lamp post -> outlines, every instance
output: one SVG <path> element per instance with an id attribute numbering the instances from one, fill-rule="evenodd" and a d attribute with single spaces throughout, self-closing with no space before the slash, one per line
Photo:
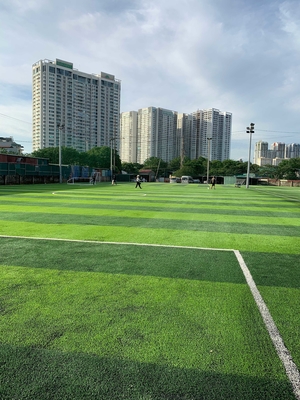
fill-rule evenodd
<path id="1" fill-rule="evenodd" d="M 64 125 L 62 124 L 58 124 L 59 134 L 59 182 L 62 183 L 62 162 L 61 145 L 61 132 L 64 128 Z"/>
<path id="2" fill-rule="evenodd" d="M 254 132 L 254 123 L 250 123 L 250 127 L 248 127 L 246 128 L 246 132 L 250 134 L 249 141 L 248 161 L 247 171 L 246 186 L 247 190 L 249 187 L 249 183 L 250 167 L 251 153 L 251 149 L 252 135 Z"/>
<path id="3" fill-rule="evenodd" d="M 110 164 L 111 178 L 111 182 L 113 178 L 113 151 L 112 153 L 113 145 L 113 141 L 117 139 L 117 137 L 114 137 L 110 138 L 110 146 L 111 150 L 110 159 Z"/>
<path id="4" fill-rule="evenodd" d="M 207 138 L 208 144 L 207 159 L 207 183 L 209 186 L 209 170 L 210 154 L 210 143 L 212 139 L 213 138 Z"/>

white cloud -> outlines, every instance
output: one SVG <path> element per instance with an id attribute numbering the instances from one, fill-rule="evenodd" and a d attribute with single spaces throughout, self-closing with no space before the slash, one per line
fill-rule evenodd
<path id="1" fill-rule="evenodd" d="M 167 0 L 163 1 L 155 0 L 80 0 L 76 2 L 52 0 L 3 0 L 0 5 L 0 24 L 2 31 L 0 77 L 0 85 L 5 88 L 5 96 L 0 96 L 0 112 L 21 119 L 31 118 L 31 65 L 38 60 L 59 58 L 72 62 L 77 69 L 92 73 L 109 72 L 122 81 L 122 111 L 151 106 L 168 108 L 182 112 L 190 112 L 200 108 L 216 108 L 233 113 L 233 132 L 243 131 L 232 136 L 232 158 L 247 157 L 248 138 L 244 137 L 245 126 L 255 121 L 258 135 L 259 129 L 279 131 L 297 131 L 299 108 L 299 91 L 298 73 L 299 69 L 300 7 L 298 0 L 264 2 L 240 0 Z M 0 117 L 1 133 L 4 125 L 6 132 L 26 135 L 27 126 L 16 126 L 6 117 Z M 293 142 L 300 136 L 295 135 Z"/>

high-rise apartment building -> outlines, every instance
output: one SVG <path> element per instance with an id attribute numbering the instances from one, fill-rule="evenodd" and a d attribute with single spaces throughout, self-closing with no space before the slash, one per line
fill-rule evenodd
<path id="1" fill-rule="evenodd" d="M 216 160 L 223 161 L 230 158 L 231 131 L 232 127 L 232 114 L 228 112 L 222 112 L 217 109 L 213 108 L 212 109 L 198 110 L 192 114 L 195 120 L 194 126 L 193 139 L 194 144 L 191 150 L 192 152 L 190 158 L 197 158 L 201 156 L 207 158 L 208 156 L 208 149 L 210 146 L 210 160 Z M 209 138 L 212 143 L 207 143 Z"/>
<path id="2" fill-rule="evenodd" d="M 157 157 L 167 162 L 172 160 L 177 157 L 195 159 L 201 156 L 207 158 L 208 154 L 208 139 L 210 139 L 210 159 L 223 161 L 229 159 L 231 138 L 232 114 L 227 112 L 221 112 L 217 109 L 199 110 L 191 114 L 181 113 L 161 108 L 151 107 L 138 109 L 137 120 L 136 162 L 143 164 L 146 159 L 153 157 Z M 133 133 L 132 126 L 136 124 L 134 112 L 121 113 L 121 130 L 122 144 L 121 159 L 127 161 L 133 159 L 130 153 L 128 142 L 135 146 L 132 141 Z M 134 154 L 135 149 L 130 152 Z"/>
<path id="3" fill-rule="evenodd" d="M 151 107 L 138 109 L 138 131 L 137 154 L 137 162 L 142 164 L 147 159 L 151 157 L 157 157 L 167 162 L 176 157 L 176 143 L 177 121 L 177 113 L 173 111 L 161 108 Z"/>
<path id="4" fill-rule="evenodd" d="M 260 141 L 255 143 L 254 159 L 254 163 L 258 165 L 259 165 L 260 161 L 258 161 L 262 158 L 267 159 L 269 156 L 268 142 Z"/>
<path id="5" fill-rule="evenodd" d="M 269 165 L 278 165 L 282 160 L 291 158 L 295 158 L 300 157 L 300 144 L 287 144 L 280 142 L 276 142 L 271 144 L 271 149 L 268 148 L 268 142 L 259 141 L 255 143 L 254 159 L 254 163 L 260 166 Z"/>
<path id="6" fill-rule="evenodd" d="M 285 158 L 296 158 L 300 157 L 300 144 L 297 144 L 293 143 L 291 144 L 287 144 L 285 147 Z"/>
<path id="7" fill-rule="evenodd" d="M 138 113 L 135 111 L 131 111 L 129 112 L 124 112 L 121 114 L 120 127 L 120 138 L 121 136 L 120 145 L 120 157 L 123 163 L 124 162 L 137 163 L 138 131 Z"/>
<path id="8" fill-rule="evenodd" d="M 197 139 L 195 134 L 196 130 L 196 120 L 194 119 L 192 114 L 180 113 L 177 119 L 177 134 L 176 149 L 176 153 L 177 157 L 180 156 L 182 160 L 186 157 L 188 157 L 191 159 L 195 159 L 196 157 Z"/>
<path id="9" fill-rule="evenodd" d="M 274 154 L 275 157 L 272 158 L 278 158 L 283 159 L 285 155 L 285 143 L 279 142 L 275 142 L 271 144 L 271 150 L 273 150 Z"/>
<path id="10" fill-rule="evenodd" d="M 41 60 L 32 65 L 33 89 L 33 151 L 42 148 L 62 146 L 71 147 L 79 151 L 86 151 L 97 146 L 111 146 L 112 140 L 118 148 L 119 130 L 120 98 L 121 84 L 120 80 L 115 79 L 114 75 L 101 72 L 99 75 L 81 72 L 73 68 L 73 63 L 57 59 L 55 61 Z"/>

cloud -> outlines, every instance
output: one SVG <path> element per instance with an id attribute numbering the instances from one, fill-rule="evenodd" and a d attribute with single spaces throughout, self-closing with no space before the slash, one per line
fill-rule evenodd
<path id="1" fill-rule="evenodd" d="M 192 112 L 199 108 L 216 108 L 233 113 L 233 126 L 232 157 L 238 157 L 242 153 L 247 157 L 247 139 L 243 130 L 251 122 L 255 122 L 257 130 L 297 131 L 300 101 L 298 73 L 299 69 L 300 3 L 295 0 L 254 1 L 238 0 L 164 0 L 90 0 L 73 2 L 53 0 L 3 0 L 0 5 L 0 24 L 2 31 L 0 77 L 0 85 L 5 88 L 5 96 L 0 97 L 0 112 L 10 112 L 12 116 L 30 118 L 27 110 L 31 110 L 31 68 L 33 63 L 41 59 L 61 59 L 73 62 L 74 68 L 91 73 L 109 72 L 122 81 L 121 104 L 122 111 L 136 110 L 143 107 L 154 106 L 167 108 L 181 112 Z"/>

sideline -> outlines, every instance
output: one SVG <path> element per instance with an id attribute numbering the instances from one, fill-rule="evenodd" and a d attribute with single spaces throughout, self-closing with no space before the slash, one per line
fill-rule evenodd
<path id="1" fill-rule="evenodd" d="M 242 270 L 248 285 L 251 291 L 259 310 L 274 346 L 280 359 L 285 367 L 286 373 L 292 385 L 293 389 L 295 395 L 297 400 L 300 400 L 300 373 L 296 365 L 293 360 L 291 355 L 289 351 L 286 347 L 278 329 L 257 287 L 247 266 L 238 250 L 234 250 L 234 252 Z"/>

